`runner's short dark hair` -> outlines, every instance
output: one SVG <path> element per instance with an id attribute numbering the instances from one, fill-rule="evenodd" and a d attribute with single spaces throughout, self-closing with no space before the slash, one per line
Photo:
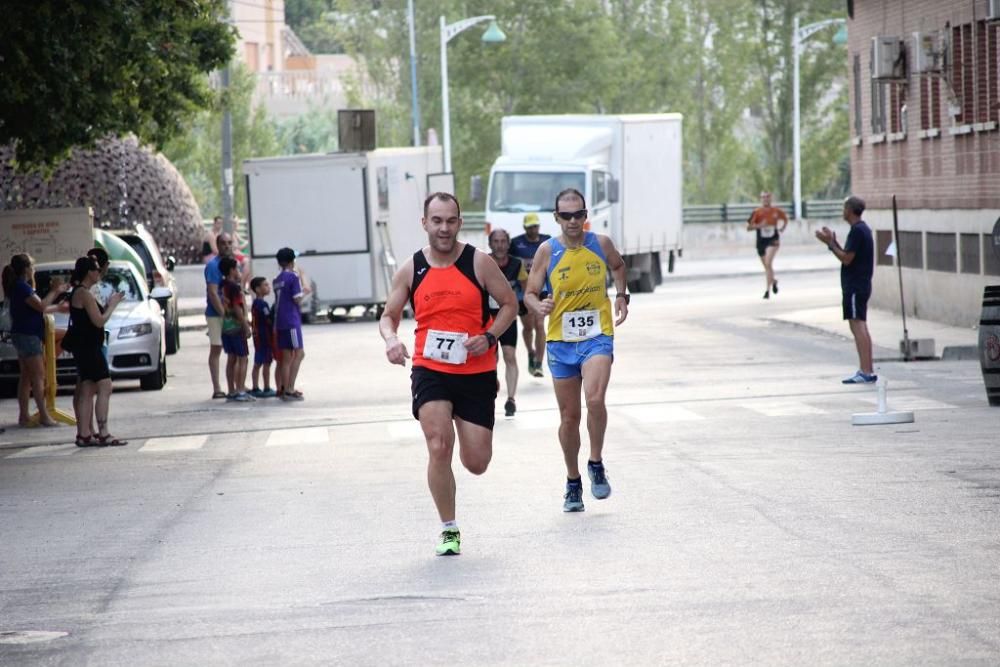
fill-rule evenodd
<path id="1" fill-rule="evenodd" d="M 295 251 L 293 249 L 286 247 L 282 247 L 276 254 L 276 259 L 280 267 L 288 266 L 294 262 L 296 255 Z"/>
<path id="2" fill-rule="evenodd" d="M 453 194 L 444 192 L 436 192 L 431 194 L 425 199 L 423 209 L 424 217 L 426 218 L 428 213 L 429 205 L 435 199 L 442 201 L 450 201 L 454 203 L 457 209 L 459 218 L 461 215 L 461 208 L 457 199 Z"/>
<path id="3" fill-rule="evenodd" d="M 573 196 L 578 197 L 583 204 L 583 208 L 586 208 L 586 201 L 584 195 L 578 190 L 574 188 L 568 188 L 561 191 L 556 197 L 554 210 L 558 211 L 559 207 L 558 206 L 560 200 L 567 197 Z"/>
<path id="4" fill-rule="evenodd" d="M 87 252 L 87 255 L 96 259 L 100 268 L 102 269 L 110 263 L 109 255 L 105 249 L 100 247 L 94 247 Z"/>

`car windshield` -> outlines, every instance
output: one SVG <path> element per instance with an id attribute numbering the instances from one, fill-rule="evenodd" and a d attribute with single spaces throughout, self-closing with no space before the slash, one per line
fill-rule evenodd
<path id="1" fill-rule="evenodd" d="M 106 303 L 108 297 L 114 292 L 120 292 L 124 294 L 124 300 L 134 302 L 141 301 L 144 297 L 131 271 L 127 269 L 118 267 L 111 267 L 106 275 L 93 289 L 100 303 Z M 36 291 L 41 298 L 45 298 L 48 293 L 52 279 L 56 277 L 60 278 L 64 284 L 69 284 L 73 269 L 68 269 L 36 270 L 35 275 Z"/>
<path id="2" fill-rule="evenodd" d="M 494 211 L 515 212 L 549 212 L 554 210 L 555 197 L 560 191 L 573 187 L 583 193 L 585 188 L 585 174 L 581 172 L 510 172 L 498 171 L 493 174 L 490 195 L 490 209 Z"/>

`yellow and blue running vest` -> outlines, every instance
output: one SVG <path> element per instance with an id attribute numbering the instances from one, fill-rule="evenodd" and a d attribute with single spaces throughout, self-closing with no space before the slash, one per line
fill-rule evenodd
<path id="1" fill-rule="evenodd" d="M 548 317 L 547 341 L 575 341 L 586 340 L 601 334 L 613 337 L 613 321 L 610 301 L 607 295 L 607 263 L 596 233 L 585 232 L 583 244 L 576 248 L 566 248 L 556 236 L 548 241 L 551 247 L 551 255 L 546 275 L 546 289 L 554 297 L 554 308 Z"/>

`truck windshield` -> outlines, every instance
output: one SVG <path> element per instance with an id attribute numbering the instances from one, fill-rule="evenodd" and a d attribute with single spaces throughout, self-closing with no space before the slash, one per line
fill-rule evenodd
<path id="1" fill-rule="evenodd" d="M 494 172 L 490 195 L 490 209 L 494 211 L 519 212 L 553 211 L 556 195 L 564 189 L 573 188 L 585 193 L 585 174 L 581 172 L 508 172 L 498 171 Z"/>

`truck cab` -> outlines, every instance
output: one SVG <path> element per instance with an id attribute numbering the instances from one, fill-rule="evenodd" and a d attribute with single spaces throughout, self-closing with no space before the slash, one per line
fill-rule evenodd
<path id="1" fill-rule="evenodd" d="M 674 255 L 681 250 L 681 191 L 680 114 L 648 114 L 644 115 L 616 115 L 509 116 L 501 120 L 501 154 L 491 168 L 485 212 L 488 228 L 504 228 L 513 235 L 521 233 L 525 213 L 539 213 L 542 234 L 557 235 L 561 230 L 553 214 L 556 194 L 570 187 L 584 193 L 589 211 L 589 230 L 609 236 L 626 260 L 630 288 L 634 291 L 652 291 L 661 280 L 661 252 L 672 270 Z"/>

